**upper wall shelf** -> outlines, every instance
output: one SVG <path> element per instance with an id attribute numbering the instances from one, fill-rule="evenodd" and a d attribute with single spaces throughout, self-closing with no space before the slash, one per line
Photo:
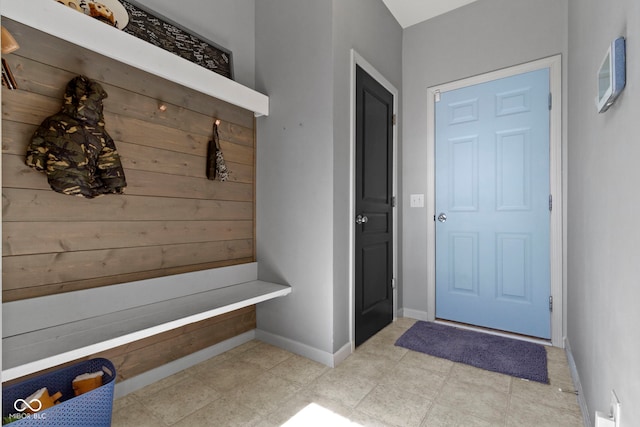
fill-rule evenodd
<path id="1" fill-rule="evenodd" d="M 23 24 L 131 66 L 251 111 L 257 116 L 269 115 L 269 100 L 267 96 L 142 40 L 65 7 L 53 0 L 2 0 L 1 15 Z"/>

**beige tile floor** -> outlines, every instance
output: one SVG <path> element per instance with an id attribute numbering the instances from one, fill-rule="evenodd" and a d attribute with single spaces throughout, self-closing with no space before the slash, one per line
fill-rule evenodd
<path id="1" fill-rule="evenodd" d="M 208 427 L 247 426 L 264 427 L 287 426 L 347 426 L 406 427 L 457 426 L 584 427 L 576 395 L 558 390 L 573 388 L 564 350 L 547 347 L 550 385 L 526 381 L 433 357 L 394 346 L 395 340 L 415 322 L 410 319 L 399 319 L 360 347 L 338 367 L 333 369 L 259 341 L 250 342 L 117 400 L 114 404 L 113 426 L 173 426 Z"/>

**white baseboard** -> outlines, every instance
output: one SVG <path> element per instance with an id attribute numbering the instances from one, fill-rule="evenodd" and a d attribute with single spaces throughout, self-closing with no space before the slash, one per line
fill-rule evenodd
<path id="1" fill-rule="evenodd" d="M 347 343 L 339 350 L 335 353 L 333 359 L 334 359 L 334 363 L 332 367 L 336 367 L 342 363 L 348 356 L 352 354 L 352 347 L 351 343 Z"/>
<path id="2" fill-rule="evenodd" d="M 307 358 L 332 368 L 336 366 L 344 360 L 351 352 L 351 345 L 349 342 L 334 354 L 327 352 L 318 349 L 282 336 L 274 334 L 258 329 L 256 331 L 256 339 L 263 341 L 267 343 Z"/>
<path id="3" fill-rule="evenodd" d="M 568 364 L 570 369 L 573 382 L 577 392 L 577 397 L 583 418 L 584 424 L 585 427 L 591 427 L 592 425 L 590 415 L 583 391 L 576 364 L 572 353 L 570 344 L 568 338 L 565 337 L 564 341 L 565 343 L 565 352 L 568 360 Z"/>
<path id="4" fill-rule="evenodd" d="M 334 354 L 328 353 L 287 338 L 260 330 L 252 330 L 235 337 L 194 353 L 118 383 L 115 387 L 114 397 L 119 398 L 136 391 L 142 388 L 200 363 L 252 340 L 257 339 L 308 358 L 330 367 L 335 367 L 347 358 L 352 352 L 351 342 L 346 344 Z"/>
<path id="5" fill-rule="evenodd" d="M 255 330 L 251 330 L 222 342 L 156 368 L 116 384 L 115 387 L 114 397 L 119 398 L 172 375 L 225 352 L 230 350 L 255 338 Z"/>
<path id="6" fill-rule="evenodd" d="M 398 317 L 405 317 L 415 319 L 417 320 L 428 321 L 429 319 L 426 311 L 422 311 L 405 308 L 403 308 L 398 310 Z"/>

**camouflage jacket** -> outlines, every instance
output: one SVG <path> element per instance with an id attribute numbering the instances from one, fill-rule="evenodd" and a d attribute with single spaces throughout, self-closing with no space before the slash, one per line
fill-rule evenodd
<path id="1" fill-rule="evenodd" d="M 83 76 L 77 76 L 68 83 L 64 97 L 64 103 L 61 111 L 45 119 L 35 132 L 27 149 L 26 164 L 38 170 L 46 173 L 51 188 L 57 192 L 90 198 L 109 193 L 122 193 L 126 185 L 123 168 L 113 140 L 105 130 L 102 101 L 108 96 L 101 85 Z"/>

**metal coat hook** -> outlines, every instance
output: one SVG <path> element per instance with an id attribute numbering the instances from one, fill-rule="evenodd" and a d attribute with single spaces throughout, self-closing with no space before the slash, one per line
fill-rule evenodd
<path id="1" fill-rule="evenodd" d="M 2 58 L 2 84 L 9 89 L 12 90 L 18 89 L 17 83 L 14 77 L 8 64 L 4 58 Z"/>

